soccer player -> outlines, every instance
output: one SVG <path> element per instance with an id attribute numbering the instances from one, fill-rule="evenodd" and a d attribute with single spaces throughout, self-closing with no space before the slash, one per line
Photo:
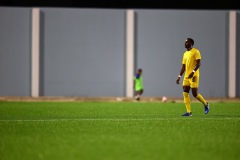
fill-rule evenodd
<path id="1" fill-rule="evenodd" d="M 143 93 L 143 89 L 144 89 L 143 85 L 142 70 L 143 69 L 138 69 L 138 70 L 135 76 L 134 77 L 134 82 L 133 80 L 134 85 L 135 95 L 135 99 L 139 101 L 140 99 L 140 97 Z"/>
<path id="2" fill-rule="evenodd" d="M 201 56 L 201 55 L 200 51 L 196 48 L 193 47 L 194 43 L 194 40 L 191 38 L 187 38 L 185 42 L 185 46 L 186 50 L 183 55 L 182 63 L 182 67 L 181 68 L 180 73 L 176 81 L 177 84 L 179 84 L 180 78 L 183 74 L 185 72 L 182 85 L 183 85 L 183 96 L 185 105 L 187 112 L 181 116 L 192 116 L 192 113 L 190 103 L 190 98 L 189 94 L 190 88 L 193 96 L 204 105 L 204 110 L 205 114 L 208 114 L 209 112 L 210 107 L 208 102 L 206 101 L 202 95 L 198 93 L 199 82 L 200 74 Z"/>

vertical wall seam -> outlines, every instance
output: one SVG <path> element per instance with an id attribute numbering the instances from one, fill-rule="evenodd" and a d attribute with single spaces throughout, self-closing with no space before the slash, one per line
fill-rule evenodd
<path id="1" fill-rule="evenodd" d="M 134 10 L 127 10 L 126 19 L 127 23 L 126 21 L 126 97 L 133 97 L 134 90 L 133 89 L 133 83 L 134 67 L 134 63 L 135 41 L 134 35 L 135 31 L 135 23 Z"/>
<path id="2" fill-rule="evenodd" d="M 40 9 L 38 8 L 33 8 L 32 11 L 32 38 L 31 43 L 32 41 L 31 48 L 32 48 L 31 53 L 31 89 L 31 96 L 34 97 L 39 97 L 39 49 L 40 49 L 39 45 L 40 38 L 39 40 L 40 32 Z"/>
<path id="3" fill-rule="evenodd" d="M 228 85 L 228 94 L 229 98 L 235 98 L 236 96 L 236 27 L 237 15 L 236 11 L 230 11 L 229 16 L 229 57 L 228 78 L 229 78 Z"/>

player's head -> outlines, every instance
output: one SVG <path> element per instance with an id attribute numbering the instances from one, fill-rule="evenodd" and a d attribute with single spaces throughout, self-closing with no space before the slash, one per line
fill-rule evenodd
<path id="1" fill-rule="evenodd" d="M 140 67 L 137 71 L 136 76 L 137 79 L 139 79 L 142 74 L 142 69 Z"/>
<path id="2" fill-rule="evenodd" d="M 194 40 L 191 38 L 187 38 L 185 42 L 185 48 L 192 48 L 192 47 L 194 44 Z"/>
<path id="3" fill-rule="evenodd" d="M 142 69 L 140 67 L 138 70 L 138 74 L 142 74 Z"/>

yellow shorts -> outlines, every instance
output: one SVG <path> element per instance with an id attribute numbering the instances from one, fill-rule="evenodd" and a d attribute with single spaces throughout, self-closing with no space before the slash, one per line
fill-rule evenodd
<path id="1" fill-rule="evenodd" d="M 199 86 L 199 76 L 194 76 L 193 78 L 189 78 L 189 79 L 184 77 L 183 82 L 183 86 L 190 86 L 192 88 L 198 88 Z"/>

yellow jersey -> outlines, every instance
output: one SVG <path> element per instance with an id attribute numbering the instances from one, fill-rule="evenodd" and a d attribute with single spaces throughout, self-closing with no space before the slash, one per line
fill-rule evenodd
<path id="1" fill-rule="evenodd" d="M 201 59 L 201 54 L 199 50 L 195 48 L 193 48 L 189 51 L 185 51 L 183 55 L 182 64 L 185 64 L 185 76 L 183 77 L 187 78 L 191 72 L 192 72 L 196 65 L 196 60 Z M 199 69 L 198 67 L 198 69 L 194 74 L 194 76 L 200 76 Z"/>

